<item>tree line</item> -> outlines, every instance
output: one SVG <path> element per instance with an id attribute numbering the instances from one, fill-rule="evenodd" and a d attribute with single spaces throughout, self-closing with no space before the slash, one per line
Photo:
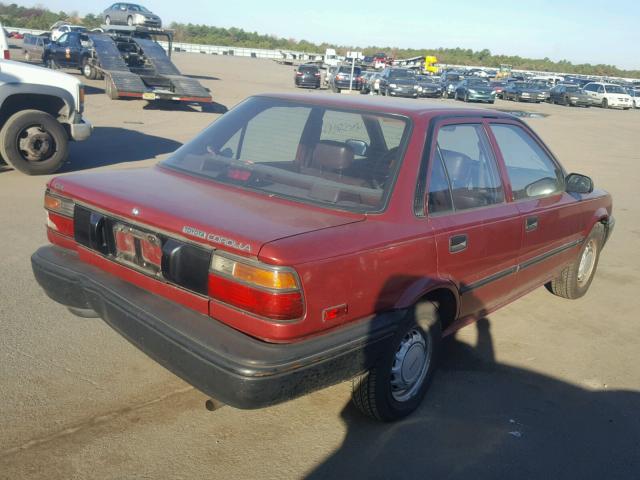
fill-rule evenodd
<path id="1" fill-rule="evenodd" d="M 293 50 L 311 53 L 323 53 L 328 48 L 334 48 L 340 54 L 344 55 L 348 51 L 362 51 L 366 56 L 379 52 L 384 52 L 394 58 L 406 58 L 430 55 L 435 55 L 441 63 L 460 65 L 479 65 L 496 68 L 503 64 L 508 64 L 517 69 L 544 71 L 552 71 L 577 74 L 640 78 L 640 70 L 625 70 L 609 64 L 574 64 L 567 60 L 553 61 L 549 58 L 535 59 L 516 56 L 493 54 L 487 49 L 476 51 L 471 49 L 455 48 L 407 49 L 392 47 L 369 46 L 364 48 L 326 43 L 315 43 L 305 40 L 299 40 L 247 31 L 240 28 L 226 28 L 204 25 L 177 23 L 173 22 L 169 27 L 175 31 L 174 38 L 178 42 L 267 49 L 280 49 Z M 0 18 L 3 24 L 14 27 L 48 30 L 52 24 L 59 20 L 94 28 L 102 23 L 101 15 L 89 14 L 81 18 L 77 12 L 55 12 L 39 7 L 32 8 L 0 3 Z"/>

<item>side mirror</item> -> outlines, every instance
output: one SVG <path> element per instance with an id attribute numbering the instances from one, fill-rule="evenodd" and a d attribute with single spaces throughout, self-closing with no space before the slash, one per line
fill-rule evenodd
<path id="1" fill-rule="evenodd" d="M 593 182 L 591 178 L 587 176 L 576 173 L 572 173 L 566 176 L 565 183 L 565 189 L 567 193 L 587 194 L 592 192 L 594 188 Z"/>
<path id="2" fill-rule="evenodd" d="M 350 139 L 345 142 L 353 151 L 355 156 L 365 156 L 368 149 L 368 145 L 365 141 L 353 139 Z"/>

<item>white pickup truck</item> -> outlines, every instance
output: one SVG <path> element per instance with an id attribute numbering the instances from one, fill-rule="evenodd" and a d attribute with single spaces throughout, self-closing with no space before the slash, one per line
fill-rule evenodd
<path id="1" fill-rule="evenodd" d="M 84 89 L 80 81 L 68 74 L 15 61 L 0 59 L 0 164 L 6 162 L 21 172 L 31 175 L 52 173 L 60 168 L 68 156 L 68 140 L 82 141 L 89 137 L 92 130 L 91 124 L 83 119 Z M 0 49 L 8 51 L 6 38 L 0 24 Z"/>

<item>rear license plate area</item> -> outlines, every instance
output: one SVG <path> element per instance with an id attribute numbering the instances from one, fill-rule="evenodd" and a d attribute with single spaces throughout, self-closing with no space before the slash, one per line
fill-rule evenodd
<path id="1" fill-rule="evenodd" d="M 113 226 L 113 235 L 115 243 L 115 260 L 121 263 L 150 275 L 162 277 L 162 243 L 159 237 L 152 233 L 143 231 L 121 223 L 115 223 Z"/>

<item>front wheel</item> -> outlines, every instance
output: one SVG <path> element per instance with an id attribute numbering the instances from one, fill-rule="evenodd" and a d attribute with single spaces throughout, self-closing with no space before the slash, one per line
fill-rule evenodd
<path id="1" fill-rule="evenodd" d="M 608 107 L 608 101 L 605 97 L 602 101 L 601 106 L 602 108 L 607 109 Z"/>
<path id="2" fill-rule="evenodd" d="M 48 113 L 37 110 L 24 110 L 14 114 L 8 119 L 0 132 L 0 150 L 3 158 L 18 170 L 29 175 L 46 174 L 51 174 L 60 168 L 68 156 L 68 139 L 66 131 L 58 121 Z"/>
<path id="3" fill-rule="evenodd" d="M 95 68 L 90 63 L 88 58 L 83 59 L 82 72 L 85 78 L 93 80 L 97 78 L 97 73 Z"/>
<path id="4" fill-rule="evenodd" d="M 367 416 L 383 421 L 392 421 L 400 419 L 408 415 L 417 409 L 425 395 L 436 368 L 442 332 L 435 305 L 430 302 L 424 302 L 416 305 L 415 310 L 410 311 L 391 342 L 389 350 L 380 357 L 374 367 L 368 372 L 354 379 L 352 399 L 357 408 Z"/>
<path id="5" fill-rule="evenodd" d="M 110 16 L 106 16 L 105 19 L 105 24 L 107 25 L 111 25 L 111 20 Z"/>
<path id="6" fill-rule="evenodd" d="M 559 276 L 546 285 L 547 289 L 557 296 L 570 299 L 576 299 L 585 295 L 595 275 L 600 254 L 604 239 L 604 227 L 601 223 L 597 223 L 593 228 L 590 234 L 584 241 L 576 260 L 562 271 Z"/>

